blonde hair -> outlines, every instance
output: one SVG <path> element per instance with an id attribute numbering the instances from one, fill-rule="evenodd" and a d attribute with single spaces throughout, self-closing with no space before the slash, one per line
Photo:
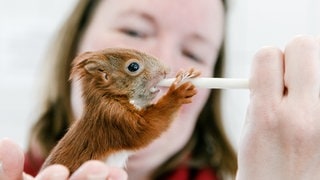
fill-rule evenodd
<path id="1" fill-rule="evenodd" d="M 47 77 L 45 86 L 44 97 L 40 104 L 44 108 L 40 111 L 39 118 L 33 126 L 30 136 L 30 140 L 36 140 L 42 149 L 46 157 L 51 150 L 65 133 L 74 119 L 71 107 L 70 96 L 70 83 L 68 79 L 70 71 L 71 60 L 75 57 L 80 38 L 88 23 L 89 19 L 100 0 L 80 0 L 72 13 L 64 24 L 58 35 L 55 39 L 46 59 L 46 63 L 48 66 L 47 72 L 50 76 Z M 236 155 L 225 135 L 223 128 L 221 119 L 220 100 L 220 90 L 212 90 L 206 103 L 198 118 L 198 120 L 192 136 L 187 144 L 178 152 L 169 159 L 152 174 L 152 179 L 160 179 L 162 175 L 174 170 L 188 155 L 189 159 L 189 164 L 191 168 L 199 169 L 206 167 L 214 169 L 221 177 L 225 174 L 235 176 L 237 168 Z M 223 45 L 221 51 L 214 69 L 215 76 L 221 76 L 223 68 L 222 62 L 223 56 Z"/>

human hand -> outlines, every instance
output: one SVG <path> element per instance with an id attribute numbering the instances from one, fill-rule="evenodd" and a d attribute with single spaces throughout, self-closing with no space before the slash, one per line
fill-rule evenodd
<path id="1" fill-rule="evenodd" d="M 278 49 L 269 47 L 261 49 L 256 55 L 252 67 L 252 74 L 250 80 L 251 100 L 248 108 L 247 117 L 244 125 L 242 137 L 239 148 L 238 159 L 239 170 L 236 179 L 320 179 L 320 102 L 319 98 L 320 88 L 320 43 L 315 38 L 307 36 L 300 36 L 293 39 L 286 47 L 284 53 Z"/>
<path id="2" fill-rule="evenodd" d="M 77 179 L 108 179 L 106 178 L 115 179 L 127 179 L 127 175 L 125 171 L 121 169 L 117 168 L 108 167 L 103 163 L 99 161 L 92 160 L 85 163 L 69 178 L 69 172 L 67 168 L 61 165 L 53 165 L 48 167 L 42 171 L 35 177 L 30 176 L 24 173 L 23 174 L 24 154 L 21 148 L 10 140 L 8 139 L 2 139 L 0 142 L 0 179 L 3 180 L 38 180 L 57 179 L 61 180 L 68 179 L 72 180 Z"/>

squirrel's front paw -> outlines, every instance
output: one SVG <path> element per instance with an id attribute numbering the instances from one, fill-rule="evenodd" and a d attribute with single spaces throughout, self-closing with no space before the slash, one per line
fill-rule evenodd
<path id="1" fill-rule="evenodd" d="M 185 82 L 189 79 L 193 78 L 198 77 L 201 73 L 193 68 L 192 68 L 187 71 L 181 70 L 177 73 L 176 78 L 173 84 L 177 86 L 178 86 Z"/>
<path id="2" fill-rule="evenodd" d="M 191 99 L 197 92 L 197 91 L 195 87 L 192 83 L 187 81 L 189 79 L 197 77 L 200 75 L 200 72 L 192 68 L 190 70 L 186 71 L 181 71 L 177 73 L 176 79 L 170 88 L 168 94 L 170 94 L 175 98 L 175 102 L 178 103 L 182 104 L 191 103 L 192 101 L 192 99 Z"/>

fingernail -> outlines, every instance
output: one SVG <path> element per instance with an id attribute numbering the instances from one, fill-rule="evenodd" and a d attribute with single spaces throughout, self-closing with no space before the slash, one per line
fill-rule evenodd
<path id="1" fill-rule="evenodd" d="M 102 173 L 100 174 L 91 174 L 87 175 L 87 180 L 105 180 L 107 176 L 107 173 Z"/>
<path id="2" fill-rule="evenodd" d="M 68 174 L 64 173 L 57 173 L 53 174 L 50 178 L 51 180 L 64 179 L 68 177 Z"/>
<path id="3" fill-rule="evenodd" d="M 1 160 L 0 162 L 0 173 L 4 172 L 3 171 L 3 164 Z"/>
<path id="4" fill-rule="evenodd" d="M 68 175 L 70 174 L 62 172 L 61 173 L 45 174 L 41 174 L 37 176 L 37 179 L 41 179 L 52 180 L 58 180 L 58 179 L 60 180 L 68 178 Z"/>
<path id="5" fill-rule="evenodd" d="M 34 180 L 34 177 L 25 173 L 23 173 L 22 178 L 24 180 Z"/>

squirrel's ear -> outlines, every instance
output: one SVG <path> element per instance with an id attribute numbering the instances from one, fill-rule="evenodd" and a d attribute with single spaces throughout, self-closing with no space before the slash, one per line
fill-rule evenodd
<path id="1" fill-rule="evenodd" d="M 98 53 L 90 52 L 86 52 L 78 56 L 73 60 L 72 65 L 71 74 L 69 79 L 73 79 L 73 77 L 77 74 L 81 73 L 83 71 L 80 69 L 83 69 L 89 73 L 94 73 L 101 72 L 103 71 L 102 66 L 103 68 L 103 62 L 102 62 L 106 57 L 103 55 Z M 80 75 L 81 77 L 81 74 Z"/>
<path id="2" fill-rule="evenodd" d="M 100 63 L 97 62 L 99 61 L 91 60 L 89 61 L 88 61 L 86 65 L 84 67 L 86 70 L 87 71 L 90 73 L 94 73 L 98 71 L 99 72 L 103 72 L 103 70 Z"/>
<path id="3" fill-rule="evenodd" d="M 98 75 L 104 76 L 103 77 L 105 80 L 109 80 L 109 75 L 106 68 L 105 69 L 106 65 L 105 63 L 100 60 L 88 60 L 84 66 L 84 68 L 88 73 Z"/>

